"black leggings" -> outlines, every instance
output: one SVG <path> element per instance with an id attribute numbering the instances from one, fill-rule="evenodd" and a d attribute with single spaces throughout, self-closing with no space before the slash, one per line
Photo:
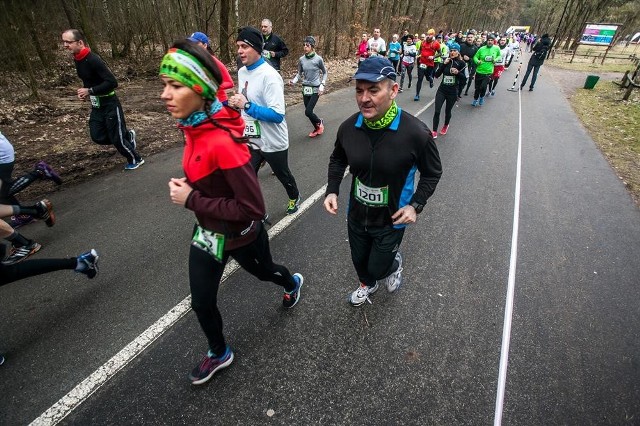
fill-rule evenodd
<path id="1" fill-rule="evenodd" d="M 532 80 L 531 81 L 530 88 L 533 89 L 535 85 L 537 78 L 538 73 L 541 65 L 533 64 L 530 61 L 527 66 L 527 70 L 523 78 L 521 85 L 521 88 L 525 86 L 529 76 L 533 70 Z"/>
<path id="2" fill-rule="evenodd" d="M 9 163 L 0 164 L 0 204 L 18 205 L 19 203 L 14 195 L 23 190 L 35 181 L 41 178 L 37 171 L 32 171 L 14 180 L 12 179 L 12 175 L 14 167 L 14 162 Z"/>
<path id="3" fill-rule="evenodd" d="M 351 252 L 352 261 L 356 270 L 360 282 L 368 286 L 372 287 L 376 285 L 376 281 L 385 278 L 397 270 L 399 265 L 395 260 L 395 256 L 404 234 L 404 228 L 400 229 L 396 229 L 391 226 L 374 228 L 365 228 L 348 220 L 348 235 Z"/>
<path id="4" fill-rule="evenodd" d="M 474 99 L 476 100 L 481 97 L 485 97 L 487 87 L 491 76 L 490 74 L 480 74 L 476 73 L 475 78 L 475 84 Z"/>
<path id="5" fill-rule="evenodd" d="M 305 108 L 305 115 L 311 122 L 315 129 L 320 125 L 321 119 L 314 113 L 314 109 L 319 98 L 319 94 L 315 93 L 308 96 L 307 95 L 303 96 L 303 100 Z"/>
<path id="6" fill-rule="evenodd" d="M 123 111 L 119 101 L 115 96 L 106 99 L 101 98 L 102 105 L 98 108 L 92 108 L 89 121 L 90 134 L 93 141 L 98 144 L 103 145 L 113 145 L 121 155 L 125 157 L 130 164 L 140 162 L 141 158 L 133 145 L 128 131 L 126 125 Z"/>
<path id="7" fill-rule="evenodd" d="M 286 267 L 274 263 L 271 256 L 268 236 L 264 227 L 260 224 L 257 239 L 248 245 L 224 252 L 223 262 L 219 262 L 203 250 L 192 245 L 190 249 L 189 262 L 189 275 L 192 300 L 191 304 L 209 344 L 211 351 L 218 355 L 224 353 L 226 345 L 223 333 L 223 321 L 217 306 L 217 295 L 220 282 L 224 269 L 229 257 L 233 257 L 241 267 L 262 281 L 270 281 L 282 287 L 287 291 L 292 291 L 296 285 L 294 278 Z"/>
<path id="8" fill-rule="evenodd" d="M 445 117 L 444 126 L 449 125 L 452 115 L 452 109 L 457 100 L 457 94 L 447 95 L 442 92 L 443 91 L 438 90 L 436 94 L 435 101 L 433 121 L 433 126 L 432 130 L 437 131 L 442 107 L 446 100 Z"/>
<path id="9" fill-rule="evenodd" d="M 500 77 L 492 77 L 490 81 L 489 80 L 488 88 L 489 92 L 490 92 L 494 91 L 497 85 L 499 78 Z"/>
<path id="10" fill-rule="evenodd" d="M 77 263 L 77 258 L 68 258 L 66 259 L 32 259 L 11 265 L 6 265 L 0 264 L 0 286 L 25 278 L 55 271 L 68 269 L 75 270 Z"/>
<path id="11" fill-rule="evenodd" d="M 403 64 L 401 66 L 401 73 L 400 88 L 402 88 L 404 83 L 405 76 L 405 72 L 408 78 L 409 86 L 411 85 L 412 79 L 412 72 L 415 64 L 411 64 L 407 65 Z"/>
<path id="12" fill-rule="evenodd" d="M 421 90 L 423 77 L 427 79 L 432 87 L 433 81 L 433 77 L 434 67 L 428 66 L 426 68 L 422 68 L 418 65 L 417 78 L 416 91 L 416 95 L 419 95 Z"/>
<path id="13" fill-rule="evenodd" d="M 263 161 L 268 163 L 278 179 L 284 187 L 288 195 L 289 199 L 297 199 L 299 196 L 299 191 L 295 179 L 290 170 L 288 164 L 288 149 L 286 150 L 275 152 L 264 152 L 260 150 L 253 149 L 251 152 L 251 163 L 256 173 L 257 174 Z"/>
<path id="14" fill-rule="evenodd" d="M 476 71 L 475 67 L 469 67 L 469 76 L 467 80 L 465 92 L 465 94 L 468 94 L 468 92 L 473 80 L 476 73 Z"/>

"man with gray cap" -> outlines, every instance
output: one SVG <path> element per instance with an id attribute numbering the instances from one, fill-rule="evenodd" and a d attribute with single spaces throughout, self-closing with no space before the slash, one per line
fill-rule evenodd
<path id="1" fill-rule="evenodd" d="M 352 176 L 347 212 L 348 234 L 352 260 L 359 279 L 359 287 L 349 295 L 351 305 L 358 306 L 369 300 L 369 296 L 376 292 L 381 281 L 390 293 L 396 291 L 402 283 L 402 257 L 399 251 L 406 225 L 415 223 L 429 197 L 433 194 L 442 172 L 438 151 L 430 130 L 423 122 L 398 107 L 395 101 L 399 87 L 395 81 L 396 74 L 390 61 L 382 57 L 371 57 L 362 62 L 354 77 L 356 81 L 356 99 L 360 112 L 353 115 L 343 122 L 338 130 L 334 150 L 330 158 L 328 170 L 328 183 L 324 205 L 328 212 L 335 215 L 338 209 L 338 196 L 341 182 L 347 165 Z M 415 181 L 416 170 L 420 176 L 416 186 Z"/>
<path id="2" fill-rule="evenodd" d="M 239 109 L 246 124 L 244 135 L 251 140 L 251 163 L 257 173 L 263 161 L 266 161 L 287 192 L 289 200 L 286 210 L 286 214 L 293 214 L 298 210 L 301 198 L 295 179 L 288 166 L 288 152 L 289 144 L 287 123 L 285 117 L 284 82 L 279 73 L 267 63 L 262 55 L 263 47 L 262 35 L 258 29 L 251 27 L 245 27 L 240 30 L 237 39 L 238 52 L 239 58 L 244 66 L 238 70 L 238 92 L 229 99 L 229 106 Z"/>
<path id="3" fill-rule="evenodd" d="M 304 40 L 304 55 L 300 57 L 298 64 L 298 71 L 294 78 L 290 81 L 291 85 L 296 84 L 301 77 L 302 83 L 303 100 L 305 108 L 305 114 L 315 129 L 309 135 L 310 138 L 314 138 L 324 133 L 324 122 L 313 112 L 320 95 L 323 94 L 327 77 L 327 72 L 322 57 L 315 53 L 315 38 L 311 36 L 307 36 Z"/>

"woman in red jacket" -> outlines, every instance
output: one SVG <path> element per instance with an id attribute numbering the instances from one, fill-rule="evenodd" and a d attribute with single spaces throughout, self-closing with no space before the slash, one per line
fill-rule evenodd
<path id="1" fill-rule="evenodd" d="M 257 178 L 250 163 L 250 154 L 243 133 L 245 124 L 239 112 L 223 104 L 215 97 L 222 80 L 220 70 L 207 52 L 201 47 L 187 40 L 182 40 L 175 43 L 162 60 L 160 74 L 164 87 L 161 97 L 172 116 L 178 120 L 178 127 L 184 132 L 185 142 L 183 160 L 184 178 L 172 178 L 169 183 L 171 201 L 193 211 L 197 219 L 193 234 L 189 258 L 189 276 L 193 308 L 209 344 L 209 351 L 191 373 L 190 378 L 193 384 L 202 384 L 209 380 L 215 372 L 230 365 L 235 356 L 223 337 L 223 322 L 217 306 L 217 292 L 226 263 L 231 256 L 246 270 L 261 280 L 274 282 L 284 288 L 283 307 L 292 308 L 299 300 L 303 277 L 298 273 L 292 275 L 286 267 L 274 263 L 270 253 L 268 236 L 262 221 L 265 215 L 265 205 Z"/>

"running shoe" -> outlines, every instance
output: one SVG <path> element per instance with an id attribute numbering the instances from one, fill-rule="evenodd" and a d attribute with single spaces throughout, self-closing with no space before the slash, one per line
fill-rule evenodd
<path id="1" fill-rule="evenodd" d="M 414 98 L 414 101 L 418 101 L 420 100 L 420 96 L 418 95 L 417 94 Z"/>
<path id="2" fill-rule="evenodd" d="M 316 138 L 314 137 L 318 136 L 318 129 L 316 128 L 314 128 L 314 130 L 310 132 L 308 136 L 311 138 Z"/>
<path id="3" fill-rule="evenodd" d="M 136 134 L 135 130 L 131 129 L 129 130 L 128 130 L 130 141 L 133 146 L 134 151 L 137 147 Z"/>
<path id="4" fill-rule="evenodd" d="M 398 267 L 397 270 L 384 279 L 388 292 L 392 293 L 399 289 L 402 283 L 402 276 L 401 274 L 403 269 L 402 264 L 402 257 L 399 251 L 395 254 L 395 259 L 398 263 Z"/>
<path id="5" fill-rule="evenodd" d="M 449 127 L 448 125 L 444 125 L 440 131 L 441 136 L 442 135 L 446 135 L 448 131 L 448 127 Z"/>
<path id="6" fill-rule="evenodd" d="M 473 100 L 471 105 L 475 107 L 478 105 L 478 100 L 475 99 Z"/>
<path id="7" fill-rule="evenodd" d="M 317 130 L 316 128 L 317 135 L 322 135 L 324 132 L 324 123 L 322 119 L 321 120 L 320 125 L 319 123 Z"/>
<path id="8" fill-rule="evenodd" d="M 93 279 L 97 275 L 98 271 L 98 262 L 99 256 L 95 249 L 91 249 L 91 250 L 80 255 L 76 258 L 77 260 L 76 272 L 78 272 L 87 275 L 88 279 Z"/>
<path id="9" fill-rule="evenodd" d="M 144 161 L 146 160 L 142 159 L 140 161 L 133 163 L 129 163 L 123 168 L 126 170 L 134 170 L 138 168 L 146 162 Z"/>
<path id="10" fill-rule="evenodd" d="M 206 354 L 200 362 L 192 371 L 188 377 L 193 385 L 199 385 L 205 383 L 212 378 L 217 371 L 227 367 L 233 362 L 234 354 L 230 347 L 228 345 L 223 355 L 217 357 L 210 351 Z"/>
<path id="11" fill-rule="evenodd" d="M 36 164 L 35 169 L 38 173 L 42 179 L 46 179 L 51 180 L 57 185 L 61 185 L 63 182 L 61 178 L 57 172 L 44 161 L 41 161 Z"/>
<path id="12" fill-rule="evenodd" d="M 301 199 L 299 195 L 297 199 L 289 199 L 288 204 L 286 211 L 286 215 L 287 213 L 288 215 L 293 214 L 298 211 Z"/>
<path id="13" fill-rule="evenodd" d="M 27 246 L 18 247 L 12 246 L 9 255 L 6 259 L 1 262 L 5 265 L 10 265 L 18 263 L 24 260 L 28 257 L 34 254 L 40 250 L 42 246 L 36 242 L 32 241 Z"/>
<path id="14" fill-rule="evenodd" d="M 354 306 L 359 306 L 367 301 L 371 303 L 369 296 L 373 294 L 377 291 L 379 287 L 378 282 L 375 283 L 377 284 L 373 287 L 368 286 L 361 282 L 360 285 L 355 291 L 350 294 L 349 299 L 350 303 Z"/>
<path id="15" fill-rule="evenodd" d="M 401 86 L 399 89 L 399 93 L 403 93 L 403 89 Z"/>
<path id="16" fill-rule="evenodd" d="M 484 103 L 484 97 L 480 97 L 478 103 L 479 106 L 482 106 Z"/>
<path id="17" fill-rule="evenodd" d="M 296 288 L 290 292 L 284 291 L 283 299 L 282 303 L 284 308 L 291 308 L 295 306 L 298 302 L 300 298 L 301 288 L 303 284 L 304 280 L 303 276 L 299 273 L 294 273 L 293 277 L 296 283 Z"/>
<path id="18" fill-rule="evenodd" d="M 52 203 L 47 199 L 43 199 L 36 204 L 36 207 L 40 213 L 38 219 L 44 220 L 47 226 L 50 227 L 54 226 L 56 219 L 55 214 L 53 210 Z"/>
<path id="19" fill-rule="evenodd" d="M 490 96 L 493 97 L 495 96 L 495 90 L 493 90 L 490 92 Z"/>
<path id="20" fill-rule="evenodd" d="M 409 88 L 411 88 L 411 82 L 409 82 L 408 87 Z"/>
<path id="21" fill-rule="evenodd" d="M 435 131 L 431 131 L 432 137 L 434 139 L 436 139 L 438 136 L 437 132 L 434 130 Z"/>
<path id="22" fill-rule="evenodd" d="M 15 215 L 11 216 L 9 223 L 10 226 L 15 229 L 22 227 L 37 221 L 38 220 L 34 217 L 30 215 L 24 214 L 20 214 L 22 215 Z"/>
<path id="23" fill-rule="evenodd" d="M 533 87 L 531 87 L 530 86 L 529 91 L 533 91 Z"/>

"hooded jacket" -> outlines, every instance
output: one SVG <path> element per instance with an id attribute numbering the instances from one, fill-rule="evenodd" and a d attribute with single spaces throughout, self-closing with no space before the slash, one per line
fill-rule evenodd
<path id="1" fill-rule="evenodd" d="M 538 42 L 533 46 L 532 51 L 532 55 L 529 61 L 532 65 L 538 65 L 538 66 L 543 64 L 551 44 L 551 40 L 547 34 L 544 34 Z"/>

